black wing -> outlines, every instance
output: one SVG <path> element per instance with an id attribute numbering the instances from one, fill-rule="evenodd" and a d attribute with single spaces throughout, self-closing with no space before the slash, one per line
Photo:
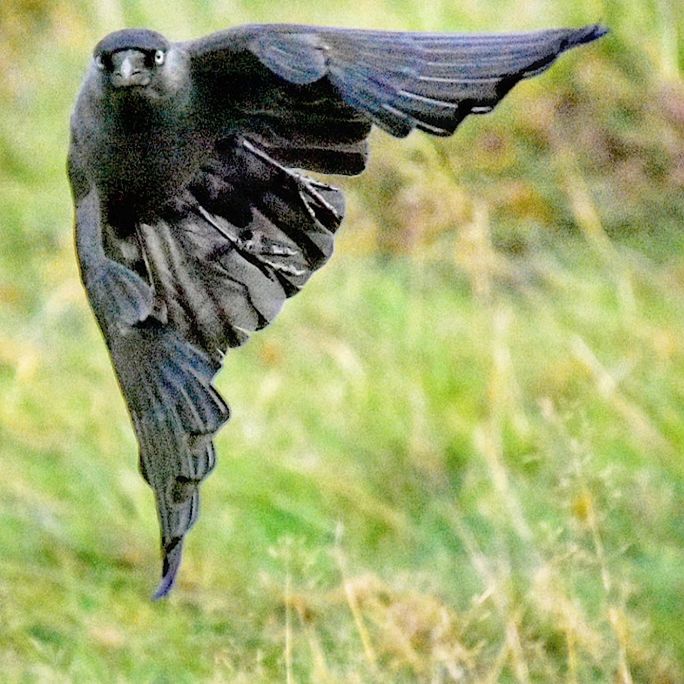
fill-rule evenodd
<path id="1" fill-rule="evenodd" d="M 162 581 L 155 596 L 160 598 L 171 589 L 180 564 L 183 538 L 195 521 L 198 513 L 198 484 L 215 466 L 213 435 L 228 418 L 228 408 L 211 384 L 220 364 L 185 339 L 172 327 L 164 324 L 156 310 L 157 303 L 153 289 L 132 270 L 106 256 L 103 247 L 101 212 L 97 193 L 93 190 L 76 202 L 77 247 L 82 277 L 90 302 L 106 341 L 121 389 L 126 401 L 139 443 L 141 472 L 154 491 L 160 522 L 164 557 Z"/>
<path id="2" fill-rule="evenodd" d="M 363 141 L 370 121 L 395 136 L 406 136 L 414 127 L 436 135 L 450 135 L 468 114 L 488 113 L 515 84 L 548 68 L 561 52 L 601 37 L 607 30 L 595 24 L 578 29 L 549 30 L 527 33 L 494 35 L 406 33 L 337 29 L 290 25 L 254 25 L 227 30 L 183 45 L 191 56 L 193 80 L 201 94 L 202 114 L 228 129 L 236 128 L 259 144 L 278 161 L 293 166 L 334 173 L 358 173 L 366 162 Z"/>
<path id="3" fill-rule="evenodd" d="M 106 223 L 95 190 L 78 192 L 78 175 L 72 167 L 72 183 L 76 191 L 77 246 L 83 283 L 108 346 L 113 365 L 138 439 L 142 474 L 155 492 L 164 554 L 162 581 L 154 597 L 159 598 L 170 592 L 180 564 L 183 538 L 198 517 L 198 486 L 215 465 L 213 436 L 228 418 L 228 408 L 211 384 L 227 349 L 242 344 L 251 332 L 267 325 L 277 314 L 286 298 L 296 293 L 332 253 L 334 235 L 344 212 L 341 192 L 288 170 L 243 138 L 223 139 L 180 198 L 133 228 Z"/>
<path id="4" fill-rule="evenodd" d="M 155 220 L 138 225 L 137 235 L 154 290 L 163 303 L 165 318 L 182 336 L 220 363 L 227 348 L 241 345 L 252 332 L 268 325 L 276 316 L 285 300 L 300 290 L 314 271 L 321 267 L 332 254 L 335 233 L 343 217 L 344 205 L 341 191 L 285 168 L 242 136 L 236 136 L 229 140 L 223 140 L 176 203 Z"/>
<path id="5" fill-rule="evenodd" d="M 290 167 L 345 174 L 361 172 L 366 160 L 366 139 L 373 121 L 395 135 L 406 135 L 414 127 L 441 135 L 450 134 L 467 114 L 488 112 L 518 80 L 544 71 L 561 51 L 597 38 L 605 32 L 600 26 L 505 35 L 446 35 L 343 30 L 302 26 L 244 26 L 179 45 L 189 56 L 197 121 L 214 135 L 214 145 L 206 161 L 172 208 L 136 231 L 151 283 L 164 304 L 169 323 L 186 338 L 218 361 L 227 348 L 241 344 L 251 332 L 269 324 L 286 298 L 296 292 L 332 254 L 334 234 L 344 214 L 341 192 L 295 172 Z"/>

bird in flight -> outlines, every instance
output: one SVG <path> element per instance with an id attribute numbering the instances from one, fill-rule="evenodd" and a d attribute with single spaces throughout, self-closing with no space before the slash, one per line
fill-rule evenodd
<path id="1" fill-rule="evenodd" d="M 184 536 L 198 518 L 198 486 L 215 466 L 214 435 L 229 418 L 229 409 L 212 383 L 226 353 L 272 321 L 287 298 L 296 294 L 332 254 L 335 234 L 344 216 L 342 192 L 299 171 L 349 175 L 362 173 L 367 161 L 367 138 L 373 125 L 399 138 L 416 129 L 438 136 L 450 136 L 467 115 L 489 113 L 518 81 L 544 72 L 561 52 L 600 38 L 606 31 L 602 26 L 490 35 L 386 32 L 291 25 L 249 25 L 226 30 L 193 41 L 173 43 L 152 30 L 130 29 L 114 32 L 98 42 L 72 114 L 68 170 L 75 207 L 76 245 L 82 282 L 107 346 L 138 442 L 141 474 L 154 491 L 161 531 L 162 577 L 154 598 L 162 598 L 172 589 L 180 566 Z"/>

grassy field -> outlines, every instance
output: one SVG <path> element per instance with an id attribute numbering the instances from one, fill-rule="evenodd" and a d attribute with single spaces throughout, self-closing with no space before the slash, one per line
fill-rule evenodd
<path id="1" fill-rule="evenodd" d="M 561 2 L 366 0 L 307 8 L 304 3 L 77 1 L 3 0 L 0 14 L 0 468 L 0 681 L 457 682 L 684 682 L 684 96 L 684 8 L 673 0 L 626 3 L 603 0 Z M 228 357 L 218 383 L 234 414 L 218 439 L 219 465 L 204 486 L 201 519 L 189 537 L 179 585 L 168 602 L 149 602 L 159 571 L 158 534 L 151 494 L 137 472 L 135 441 L 102 343 L 79 283 L 72 249 L 71 208 L 64 173 L 69 111 L 91 48 L 101 35 L 123 25 L 147 25 L 180 39 L 248 21 L 287 21 L 426 30 L 524 29 L 598 21 L 613 29 L 608 39 L 567 56 L 546 76 L 520 86 L 492 116 L 468 120 L 453 139 L 436 141 L 417 134 L 401 142 L 375 135 L 371 167 L 363 178 L 342 181 L 351 204 L 335 258 L 262 334 Z"/>

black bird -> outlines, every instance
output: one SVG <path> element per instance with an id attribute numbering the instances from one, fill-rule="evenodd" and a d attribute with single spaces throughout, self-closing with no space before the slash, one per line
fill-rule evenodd
<path id="1" fill-rule="evenodd" d="M 439 136 L 450 136 L 467 115 L 488 113 L 519 80 L 544 72 L 564 50 L 595 40 L 607 31 L 601 26 L 494 35 L 460 35 L 352 30 L 291 25 L 252 25 L 222 31 L 194 41 L 173 43 L 155 31 L 136 29 L 113 32 L 98 43 L 72 115 L 68 170 L 75 204 L 76 244 L 82 280 L 109 351 L 139 444 L 141 473 L 154 491 L 160 521 L 163 568 L 155 599 L 166 595 L 173 586 L 181 560 L 183 538 L 198 516 L 198 485 L 215 466 L 214 435 L 229 418 L 228 408 L 212 384 L 225 353 L 271 322 L 281 308 L 331 256 L 335 233 L 345 212 L 341 191 L 293 170 L 349 175 L 361 173 L 367 161 L 367 137 L 373 124 L 400 138 L 417 129 Z"/>

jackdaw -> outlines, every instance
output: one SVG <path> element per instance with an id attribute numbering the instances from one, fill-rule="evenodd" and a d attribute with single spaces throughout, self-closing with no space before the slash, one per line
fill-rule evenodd
<path id="1" fill-rule="evenodd" d="M 117 30 L 98 42 L 72 115 L 68 170 L 75 206 L 76 244 L 81 276 L 91 306 L 103 334 L 138 440 L 141 474 L 154 491 L 161 530 L 162 577 L 155 599 L 170 592 L 180 566 L 183 538 L 198 516 L 198 486 L 215 466 L 214 435 L 229 418 L 229 409 L 212 384 L 226 352 L 272 321 L 287 298 L 296 294 L 331 255 L 336 231 L 345 211 L 341 191 L 297 171 L 350 175 L 362 173 L 367 161 L 367 138 L 373 124 L 399 138 L 417 129 L 439 136 L 450 136 L 467 115 L 488 113 L 518 81 L 544 72 L 561 52 L 596 39 L 607 31 L 601 26 L 494 35 L 384 32 L 291 25 L 251 25 L 225 30 L 193 41 L 172 43 L 154 30 Z"/>

